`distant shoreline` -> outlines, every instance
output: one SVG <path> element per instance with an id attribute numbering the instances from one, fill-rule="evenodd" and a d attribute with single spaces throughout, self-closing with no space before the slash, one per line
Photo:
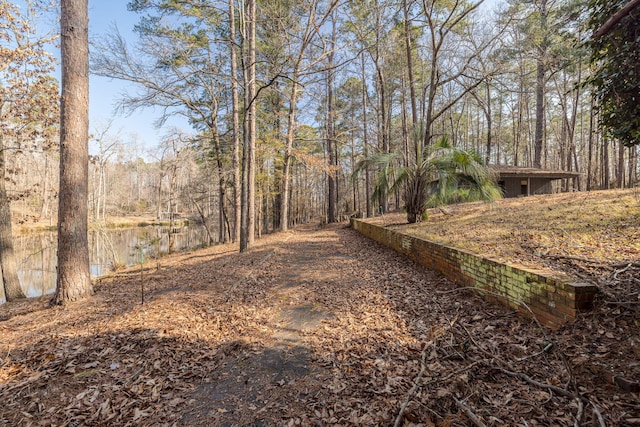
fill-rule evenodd
<path id="1" fill-rule="evenodd" d="M 104 221 L 95 221 L 89 220 L 89 231 L 106 228 L 109 229 L 142 227 L 151 226 L 170 226 L 170 220 L 157 220 L 154 216 L 146 215 L 140 216 L 109 217 Z M 30 223 L 18 223 L 14 221 L 12 225 L 14 235 L 20 235 L 34 233 L 56 231 L 57 227 L 57 219 L 51 222 L 47 221 L 41 221 Z M 174 226 L 183 226 L 192 224 L 193 220 L 183 218 L 174 220 Z"/>

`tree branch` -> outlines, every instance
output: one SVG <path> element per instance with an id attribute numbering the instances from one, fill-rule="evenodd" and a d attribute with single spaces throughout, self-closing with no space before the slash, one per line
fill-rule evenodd
<path id="1" fill-rule="evenodd" d="M 474 424 L 478 427 L 486 427 L 486 423 L 485 425 L 480 419 L 469 407 L 459 400 L 455 398 L 454 399 L 454 400 L 459 409 L 461 409 Z"/>
<path id="2" fill-rule="evenodd" d="M 615 13 L 597 30 L 596 30 L 592 36 L 592 39 L 596 39 L 606 34 L 611 31 L 616 24 L 626 16 L 631 13 L 631 11 L 640 6 L 640 0 L 632 0 L 620 9 Z"/>

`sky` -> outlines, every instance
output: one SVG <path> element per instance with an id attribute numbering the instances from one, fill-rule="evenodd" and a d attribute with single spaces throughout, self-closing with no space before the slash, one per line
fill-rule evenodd
<path id="1" fill-rule="evenodd" d="M 170 127 L 181 127 L 188 130 L 188 124 L 177 119 L 169 120 L 163 128 L 159 129 L 154 126 L 154 122 L 160 114 L 151 108 L 141 109 L 129 115 L 124 115 L 115 111 L 118 102 L 124 93 L 137 91 L 135 85 L 119 80 L 90 75 L 90 133 L 96 133 L 104 127 L 112 119 L 112 124 L 108 134 L 117 136 L 125 143 L 136 141 L 138 154 L 153 149 L 169 131 Z M 126 39 L 134 44 L 138 36 L 132 31 L 139 19 L 138 15 L 127 10 L 128 0 L 89 0 L 89 35 L 90 39 L 98 38 L 109 33 L 115 25 Z"/>

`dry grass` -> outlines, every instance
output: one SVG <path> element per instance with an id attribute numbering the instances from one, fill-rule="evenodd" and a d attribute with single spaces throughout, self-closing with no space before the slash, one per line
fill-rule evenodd
<path id="1" fill-rule="evenodd" d="M 573 257 L 605 264 L 640 261 L 640 190 L 632 189 L 546 195 L 501 200 L 493 204 L 475 203 L 449 206 L 444 209 L 430 209 L 429 219 L 421 223 L 408 225 L 402 214 L 387 215 L 384 220 L 395 228 L 412 235 L 445 244 L 500 258 L 508 262 L 514 262 L 533 267 L 544 266 L 548 268 L 563 270 L 563 266 L 555 261 L 560 258 Z"/>

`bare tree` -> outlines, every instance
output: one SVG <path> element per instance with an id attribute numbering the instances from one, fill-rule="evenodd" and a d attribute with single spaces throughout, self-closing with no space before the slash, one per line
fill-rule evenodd
<path id="1" fill-rule="evenodd" d="M 93 185 L 93 220 L 98 221 L 102 220 L 106 222 L 107 208 L 107 165 L 111 157 L 115 154 L 116 150 L 121 143 L 118 135 L 110 135 L 112 121 L 100 125 L 96 128 L 92 139 L 96 142 L 98 153 L 90 158 L 91 162 L 97 166 L 97 175 L 94 180 Z"/>
<path id="2" fill-rule="evenodd" d="M 455 40 L 456 36 L 464 33 L 464 27 L 468 25 L 469 19 L 484 0 L 473 3 L 457 1 L 446 7 L 440 7 L 439 3 L 433 0 L 422 0 L 422 13 L 428 29 L 428 67 L 429 73 L 428 84 L 424 89 L 425 94 L 423 101 L 425 111 L 422 126 L 422 144 L 427 147 L 432 141 L 434 122 L 483 81 L 483 76 L 473 72 L 473 68 L 478 58 L 490 44 L 492 40 L 487 40 L 484 44 L 475 46 L 467 40 L 461 39 Z M 461 89 L 443 103 L 438 103 L 437 99 L 445 86 L 455 84 Z M 420 149 L 416 146 L 416 153 Z"/>

